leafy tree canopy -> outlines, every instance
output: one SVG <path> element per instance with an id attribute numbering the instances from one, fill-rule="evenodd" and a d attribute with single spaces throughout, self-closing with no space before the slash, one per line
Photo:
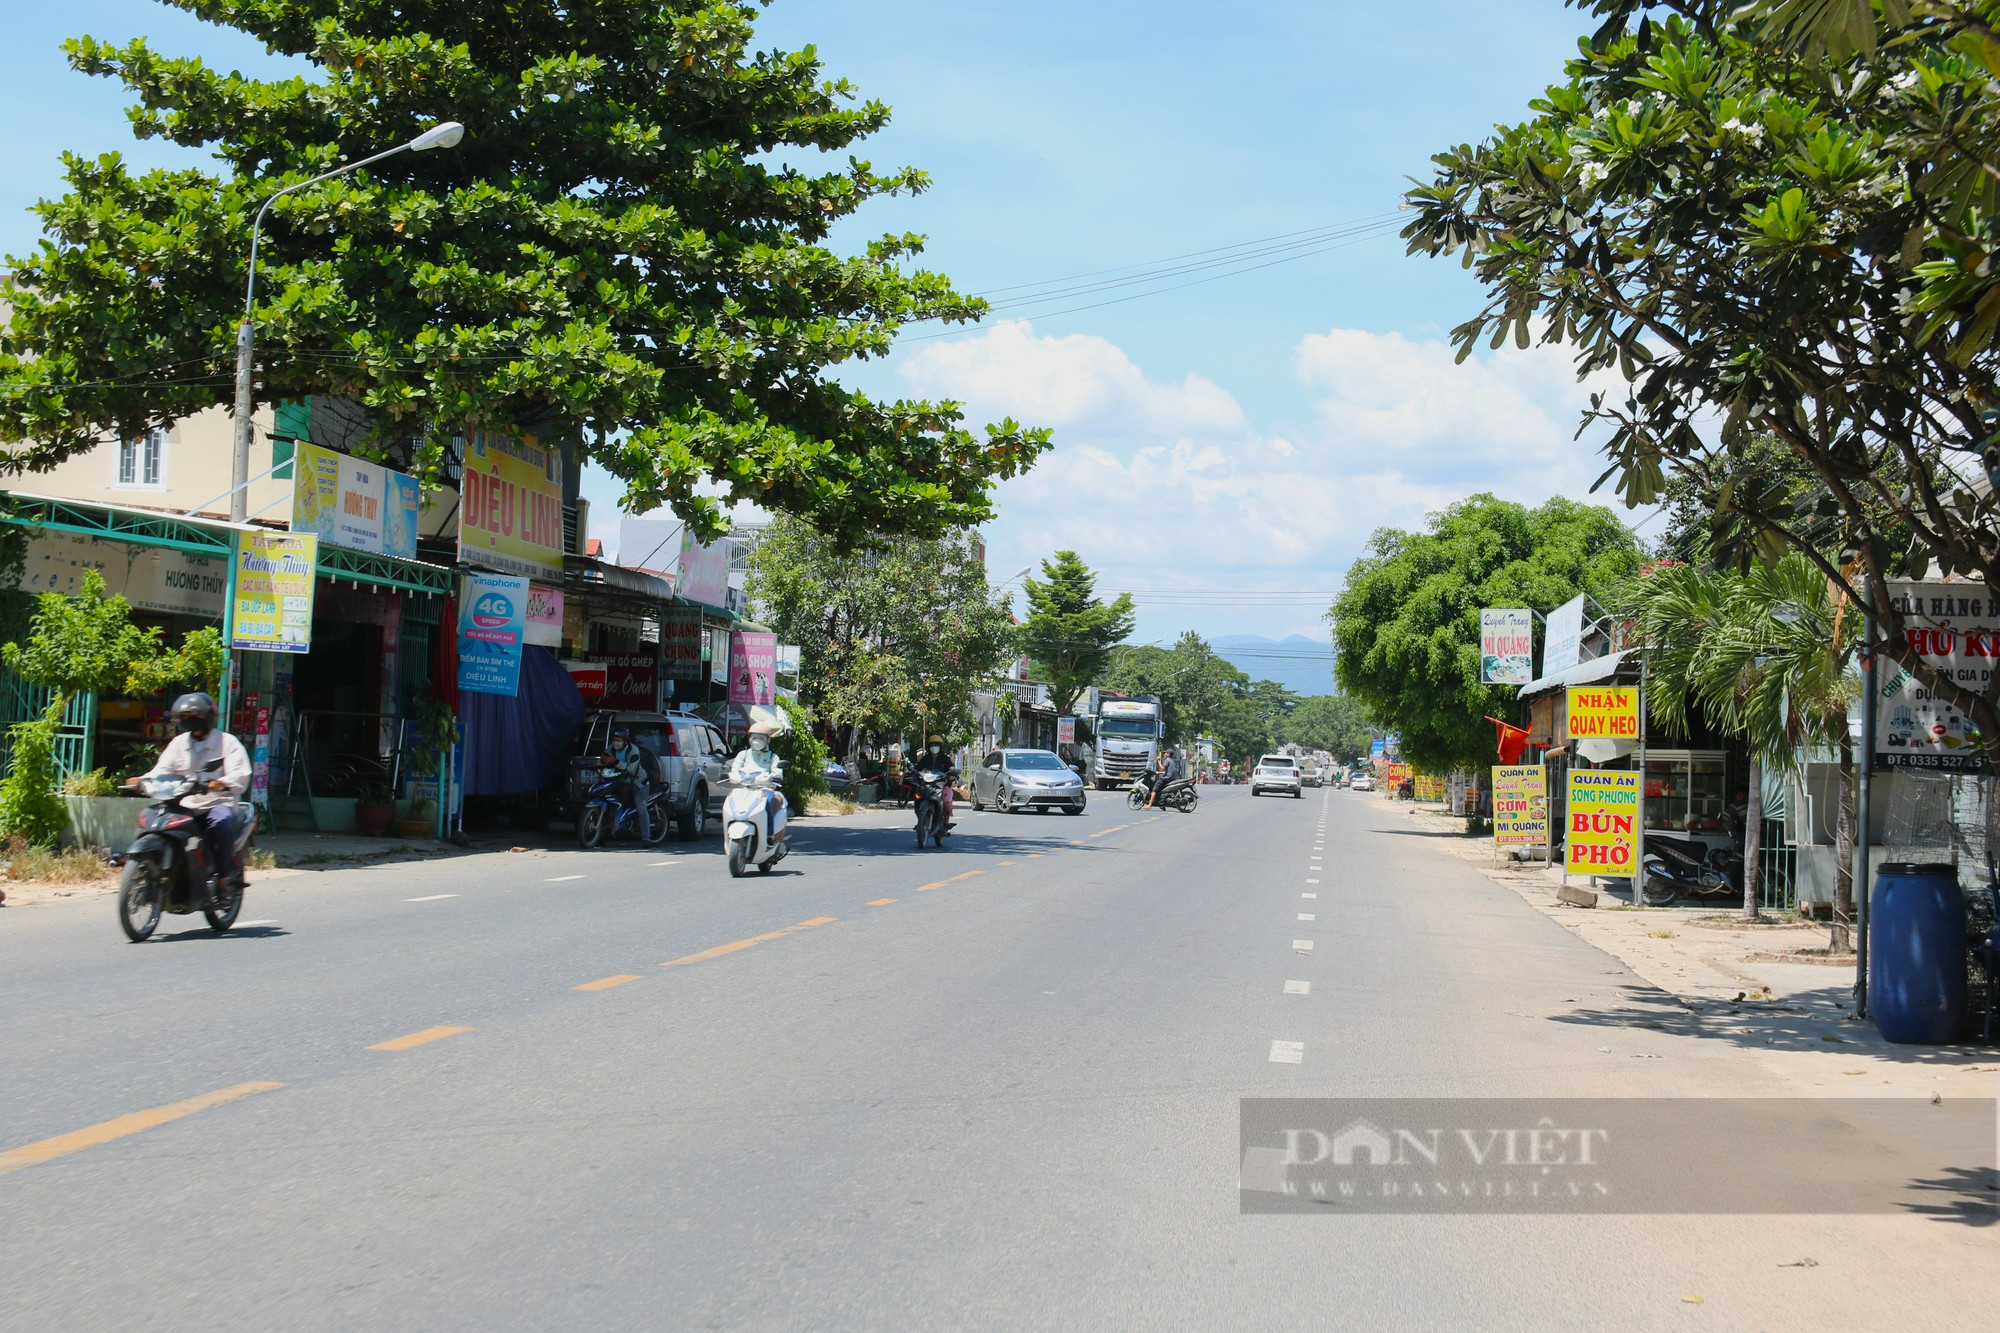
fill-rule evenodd
<path id="1" fill-rule="evenodd" d="M 49 592 L 37 595 L 28 633 L 20 642 L 0 643 L 0 660 L 25 679 L 55 691 L 60 698 L 86 692 L 113 692 L 133 681 L 136 693 L 148 693 L 185 678 L 162 661 L 157 627 L 142 630 L 131 622 L 129 605 L 123 596 L 108 593 L 101 573 L 87 569 L 77 595 Z"/>
<path id="2" fill-rule="evenodd" d="M 1380 726 L 1400 732 L 1402 754 L 1422 769 L 1437 772 L 1486 765 L 1494 754 L 1494 734 L 1486 715 L 1508 716 L 1515 688 L 1480 684 L 1479 612 L 1486 607 L 1527 607 L 1544 613 L 1586 591 L 1602 599 L 1636 571 L 1640 559 L 1636 540 L 1609 510 L 1556 497 L 1534 509 L 1479 493 L 1433 516 L 1426 532 L 1378 529 L 1329 613 L 1336 643 L 1335 679 Z"/>
<path id="3" fill-rule="evenodd" d="M 420 440 L 412 467 L 435 476 L 455 432 L 484 428 L 579 444 L 626 483 L 634 512 L 669 503 L 707 537 L 719 536 L 727 502 L 751 500 L 843 535 L 959 527 L 989 517 L 991 483 L 1027 468 L 1049 440 L 1007 421 L 973 434 L 952 402 L 874 402 L 828 378 L 843 362 L 884 355 L 906 321 L 975 319 L 984 308 L 934 273 L 902 267 L 922 249 L 917 235 L 886 235 L 846 258 L 825 245 L 831 230 L 872 198 L 926 188 L 917 169 L 878 171 L 858 157 L 822 170 L 797 163 L 851 149 L 888 122 L 889 110 L 823 73 L 815 51 L 753 51 L 756 0 L 520 0 L 504 5 L 402 0 L 161 0 L 310 63 L 309 76 L 258 80 L 130 42 L 81 38 L 66 44 L 72 67 L 131 89 L 136 134 L 214 151 L 217 169 L 133 172 L 117 153 L 66 155 L 68 194 L 38 206 L 46 237 L 37 252 L 14 260 L 13 312 L 0 354 L 0 470 L 43 470 L 75 452 L 228 402 L 252 215 L 275 190 L 400 143 L 443 119 L 468 126 L 459 147 L 400 155 L 278 200 L 265 220 L 255 313 L 265 402 L 318 394 L 355 401 L 370 411 L 376 448 Z"/>
<path id="4" fill-rule="evenodd" d="M 769 528 L 752 555 L 747 591 L 759 614 L 785 642 L 801 647 L 801 696 L 829 726 L 895 736 L 934 732 L 959 740 L 971 733 L 970 691 L 997 677 L 1016 649 L 1009 599 L 992 595 L 971 533 L 960 531 L 933 539 L 878 540 L 852 553 L 802 519 L 780 518 Z"/>
<path id="5" fill-rule="evenodd" d="M 1282 740 L 1307 748 L 1328 751 L 1338 763 L 1350 764 L 1368 752 L 1374 733 L 1366 707 L 1356 698 L 1345 695 L 1316 695 L 1304 698 L 1287 714 L 1282 730 Z"/>
<path id="6" fill-rule="evenodd" d="M 1072 551 L 1065 550 L 1042 562 L 1043 580 L 1024 579 L 1028 615 L 1021 626 L 1023 646 L 1040 674 L 1047 680 L 1059 715 L 1069 715 L 1083 690 L 1096 681 L 1105 668 L 1111 649 L 1130 633 L 1135 620 L 1131 598 L 1123 593 L 1107 604 L 1095 595 L 1095 573 Z"/>

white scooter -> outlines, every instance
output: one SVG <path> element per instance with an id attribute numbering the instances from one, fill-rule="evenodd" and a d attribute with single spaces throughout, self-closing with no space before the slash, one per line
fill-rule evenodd
<path id="1" fill-rule="evenodd" d="M 777 789 L 781 780 L 782 768 L 780 764 L 776 773 L 761 776 L 754 784 L 736 786 L 725 799 L 723 812 L 725 841 L 729 872 L 732 878 L 741 878 L 753 866 L 761 873 L 766 873 L 789 852 L 786 842 L 775 837 L 773 825 L 781 797 Z"/>

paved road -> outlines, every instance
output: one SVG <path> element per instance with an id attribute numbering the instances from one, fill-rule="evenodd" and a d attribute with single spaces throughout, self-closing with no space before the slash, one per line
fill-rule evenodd
<path id="1" fill-rule="evenodd" d="M 1724 1327 L 1987 1326 L 1971 1314 L 1996 1269 L 1989 1231 L 1918 1217 L 1243 1217 L 1238 1211 L 1237 1099 L 1249 1096 L 1777 1096 L 1793 1092 L 1731 1045 L 1625 1026 L 1666 998 L 1419 834 L 1370 795 L 1319 791 L 1289 802 L 1218 788 L 1195 816 L 1136 817 L 1107 795 L 1082 817 L 971 815 L 946 850 L 915 853 L 902 815 L 809 822 L 783 872 L 732 883 L 714 845 L 518 854 L 330 871 L 253 885 L 244 918 L 270 921 L 222 939 L 191 930 L 128 946 L 103 897 L 0 914 L 0 1324 L 31 1329 L 1274 1327 Z M 149 1126 L 120 1118 L 225 1092 L 230 1097 Z"/>

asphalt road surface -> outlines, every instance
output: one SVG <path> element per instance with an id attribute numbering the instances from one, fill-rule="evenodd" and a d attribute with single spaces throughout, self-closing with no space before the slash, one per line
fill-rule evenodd
<path id="1" fill-rule="evenodd" d="M 101 895 L 0 912 L 0 1324 L 12 1329 L 1301 1328 L 1991 1327 L 1993 1230 L 1947 1216 L 1244 1216 L 1239 1203 L 1239 1098 L 1275 1096 L 1776 1097 L 1795 1093 L 1734 1046 L 1629 1025 L 1666 997 L 1431 842 L 1372 795 L 1325 791 L 1261 800 L 1213 788 L 1195 815 L 1137 816 L 1107 793 L 1084 816 L 971 814 L 944 850 L 916 851 L 902 813 L 804 822 L 779 873 L 729 881 L 716 843 L 527 852 L 325 871 L 251 885 L 240 929 L 224 938 L 169 917 L 152 943 L 128 945 Z"/>

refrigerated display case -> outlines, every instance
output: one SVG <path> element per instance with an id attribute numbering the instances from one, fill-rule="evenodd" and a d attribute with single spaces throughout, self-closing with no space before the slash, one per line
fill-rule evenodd
<path id="1" fill-rule="evenodd" d="M 1646 757 L 1644 785 L 1646 828 L 1664 831 L 1684 831 L 1692 824 L 1714 819 L 1723 812 L 1727 794 L 1725 783 L 1725 761 L 1723 751 L 1683 750 L 1649 750 Z"/>

